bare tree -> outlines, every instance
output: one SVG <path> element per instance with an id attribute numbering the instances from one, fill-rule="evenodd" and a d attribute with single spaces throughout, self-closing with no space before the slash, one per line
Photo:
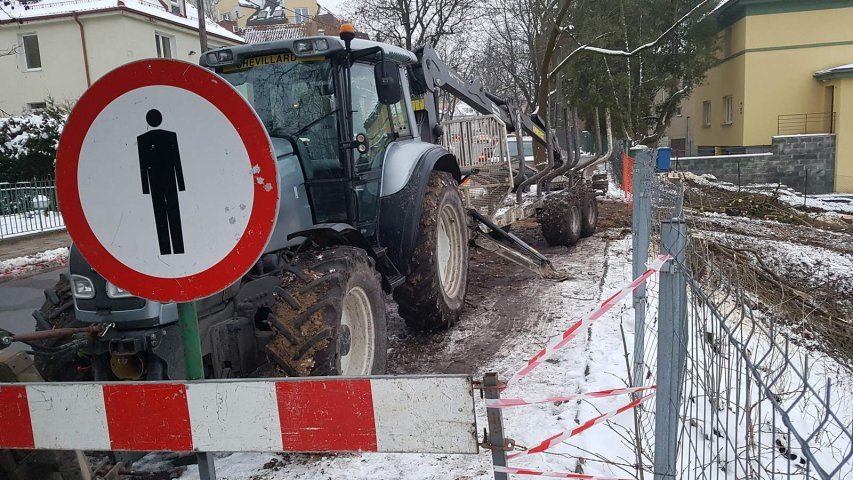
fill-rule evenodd
<path id="1" fill-rule="evenodd" d="M 352 0 L 345 5 L 346 14 L 355 22 L 357 27 L 375 40 L 394 44 L 410 50 L 421 45 L 438 46 L 444 38 L 464 33 L 470 27 L 477 16 L 478 0 Z"/>
<path id="2" fill-rule="evenodd" d="M 15 45 L 5 48 L 0 48 L 0 57 L 15 55 L 19 53 L 21 45 L 19 44 L 15 44 Z"/>

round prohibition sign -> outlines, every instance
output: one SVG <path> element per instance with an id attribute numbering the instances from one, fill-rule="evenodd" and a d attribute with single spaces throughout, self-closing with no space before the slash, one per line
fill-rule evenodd
<path id="1" fill-rule="evenodd" d="M 176 60 L 150 59 L 127 64 L 106 74 L 86 91 L 69 114 L 59 145 L 56 164 L 57 196 L 71 239 L 92 268 L 114 285 L 139 297 L 164 302 L 184 302 L 216 294 L 241 278 L 261 256 L 275 226 L 279 205 L 278 174 L 271 142 L 257 114 L 236 89 L 220 77 L 196 65 Z"/>

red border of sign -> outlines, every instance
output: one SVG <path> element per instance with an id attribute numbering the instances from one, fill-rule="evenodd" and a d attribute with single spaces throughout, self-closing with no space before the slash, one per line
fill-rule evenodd
<path id="1" fill-rule="evenodd" d="M 58 198 L 68 232 L 75 244 L 94 270 L 116 285 L 140 297 L 165 302 L 185 302 L 211 295 L 224 289 L 244 275 L 263 253 L 275 224 L 279 203 L 278 174 L 269 192 L 263 186 L 254 181 L 254 200 L 247 227 L 239 241 L 227 256 L 206 270 L 192 275 L 176 278 L 155 277 L 137 271 L 121 263 L 98 240 L 85 218 L 78 190 L 78 164 L 82 145 L 90 127 L 104 108 L 121 95 L 138 88 L 156 85 L 171 86 L 188 90 L 202 97 L 221 111 L 235 127 L 246 148 L 252 165 L 258 165 L 262 172 L 277 171 L 271 144 L 263 125 L 254 111 L 237 91 L 220 77 L 196 65 L 176 60 L 151 59 L 134 62 L 117 68 L 106 74 L 87 90 L 74 107 L 64 128 L 57 154 L 56 169 Z"/>

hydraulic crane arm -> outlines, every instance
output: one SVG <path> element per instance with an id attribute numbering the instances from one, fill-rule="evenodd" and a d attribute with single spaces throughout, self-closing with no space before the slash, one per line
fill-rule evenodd
<path id="1" fill-rule="evenodd" d="M 477 80 L 467 81 L 454 71 L 440 58 L 432 47 L 422 46 L 414 51 L 419 61 L 411 67 L 413 82 L 412 89 L 414 94 L 422 96 L 422 106 L 419 100 L 416 110 L 421 111 L 421 136 L 423 140 L 436 143 L 441 135 L 437 90 L 441 89 L 461 100 L 483 115 L 494 114 L 506 124 L 508 132 L 514 132 L 520 129 L 542 144 L 546 145 L 545 129 L 537 118 L 522 114 L 504 100 L 486 91 L 482 83 Z M 555 138 L 552 134 L 552 143 L 557 160 L 560 149 Z"/>

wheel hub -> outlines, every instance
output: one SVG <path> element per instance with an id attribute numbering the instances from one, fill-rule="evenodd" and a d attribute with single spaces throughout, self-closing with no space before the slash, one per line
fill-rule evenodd
<path id="1" fill-rule="evenodd" d="M 339 336 L 338 340 L 340 355 L 344 356 L 349 354 L 351 347 L 352 339 L 352 335 L 349 325 L 341 325 L 339 332 Z"/>

